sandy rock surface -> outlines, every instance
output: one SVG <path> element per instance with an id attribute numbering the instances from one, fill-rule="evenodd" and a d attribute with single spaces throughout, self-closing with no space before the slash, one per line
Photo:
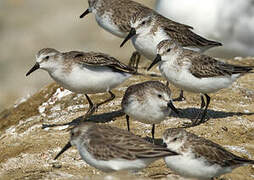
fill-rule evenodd
<path id="1" fill-rule="evenodd" d="M 69 132 L 65 129 L 68 126 L 42 129 L 42 124 L 59 123 L 64 123 L 72 121 L 85 114 L 88 106 L 84 95 L 71 93 L 69 90 L 64 89 L 53 83 L 43 88 L 37 93 L 27 99 L 22 99 L 20 103 L 16 104 L 12 107 L 0 113 L 0 179 L 85 179 L 103 179 L 138 179 L 183 179 L 172 172 L 167 168 L 162 160 L 156 162 L 152 164 L 146 169 L 138 173 L 132 174 L 124 172 L 115 173 L 112 175 L 105 174 L 99 171 L 82 161 L 76 149 L 72 148 L 65 153 L 56 161 L 52 160 L 69 139 Z M 199 126 L 187 129 L 188 130 L 218 143 L 222 145 L 234 153 L 244 157 L 254 159 L 254 105 L 253 101 L 254 97 L 253 74 L 249 74 L 241 78 L 229 88 L 220 91 L 211 95 L 211 102 L 208 114 L 209 120 L 205 123 Z M 99 110 L 88 120 L 107 124 L 121 128 L 127 129 L 126 124 L 125 117 L 120 110 L 121 99 L 126 88 L 131 84 L 153 79 L 166 82 L 160 77 L 152 77 L 151 73 L 160 75 L 155 67 L 147 76 L 136 76 L 132 77 L 121 86 L 113 90 L 117 98 L 113 101 L 100 107 Z M 198 94 L 185 93 L 186 101 L 182 102 L 175 102 L 175 106 L 181 110 L 182 114 L 180 117 L 172 115 L 161 124 L 156 126 L 156 138 L 160 138 L 165 129 L 171 127 L 178 127 L 194 118 L 200 105 L 200 98 Z M 229 180 L 249 180 L 254 179 L 254 166 L 246 166 L 234 170 L 233 173 L 220 177 Z M 136 122 L 131 120 L 130 125 L 133 133 L 143 136 L 150 136 L 150 132 L 151 126 Z M 101 101 L 109 95 L 101 94 L 90 96 L 95 103 Z M 243 59 L 233 62 L 242 64 L 249 65 L 253 62 L 253 59 Z M 173 96 L 177 96 L 180 91 L 171 85 Z M 143 69 L 139 70 L 147 74 Z M 143 66 L 147 67 L 147 63 Z"/>

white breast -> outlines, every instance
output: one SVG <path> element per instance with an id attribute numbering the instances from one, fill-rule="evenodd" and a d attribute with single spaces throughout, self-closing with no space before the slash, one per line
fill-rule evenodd
<path id="1" fill-rule="evenodd" d="M 131 75 L 127 73 L 123 73 L 113 72 L 110 68 L 106 67 L 100 67 L 84 66 L 82 67 L 78 65 L 74 66 L 73 65 L 73 70 L 68 74 L 67 75 L 62 73 L 61 71 L 57 71 L 52 74 L 51 75 L 52 78 L 65 88 L 77 93 L 87 93 L 85 94 L 101 93 L 106 92 L 114 88 L 125 81 L 127 79 L 131 76 Z"/>
<path id="2" fill-rule="evenodd" d="M 163 40 L 168 39 L 170 39 L 170 37 L 166 35 L 163 31 L 159 29 L 155 34 L 149 33 L 142 35 L 144 34 L 134 36 L 132 39 L 132 42 L 136 50 L 139 52 L 148 59 L 152 61 L 156 57 L 157 51 L 156 49 L 158 44 Z"/>
<path id="3" fill-rule="evenodd" d="M 147 100 L 143 103 L 139 103 L 135 98 L 131 98 L 133 99 L 129 101 L 128 105 L 124 107 L 124 112 L 132 118 L 134 118 L 132 119 L 147 124 L 157 124 L 164 120 L 169 116 L 170 112 L 171 112 L 169 108 L 165 107 L 163 110 L 159 107 L 150 99 Z"/>
<path id="4" fill-rule="evenodd" d="M 221 166 L 214 164 L 216 165 L 208 165 L 203 158 L 195 159 L 193 155 L 190 153 L 184 153 L 183 155 L 175 156 L 169 156 L 164 158 L 164 160 L 168 167 L 179 174 L 180 175 L 187 177 L 191 177 L 201 179 L 211 179 L 212 177 L 216 177 L 222 174 L 229 172 L 231 172 L 231 168 L 221 168 Z"/>
<path id="5" fill-rule="evenodd" d="M 217 91 L 223 88 L 229 87 L 239 76 L 240 78 L 240 74 L 236 74 L 231 76 L 228 75 L 224 76 L 213 77 L 203 78 L 198 78 L 194 76 L 190 73 L 188 69 L 188 64 L 184 67 L 179 67 L 171 61 L 163 61 L 159 66 L 159 68 L 162 74 L 169 82 L 182 89 L 186 91 L 192 92 L 195 93 L 204 93 L 202 94 L 208 93 L 212 93 Z"/>
<path id="6" fill-rule="evenodd" d="M 113 22 L 112 18 L 112 14 L 108 12 L 107 12 L 102 15 L 103 16 L 97 16 L 99 15 L 95 14 L 96 20 L 99 25 L 100 26 L 107 31 L 121 38 L 125 38 L 127 35 L 127 33 L 120 30 L 118 26 Z"/>

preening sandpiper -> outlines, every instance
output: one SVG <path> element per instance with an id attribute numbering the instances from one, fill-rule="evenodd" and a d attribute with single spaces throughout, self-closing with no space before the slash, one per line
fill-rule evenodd
<path id="1" fill-rule="evenodd" d="M 122 105 L 122 110 L 125 112 L 126 116 L 128 131 L 130 131 L 129 122 L 129 117 L 133 118 L 133 120 L 139 121 L 146 124 L 152 124 L 152 138 L 154 141 L 155 124 L 157 124 L 169 117 L 171 110 L 178 114 L 177 110 L 174 106 L 172 102 L 170 88 L 158 81 L 147 81 L 141 83 L 135 84 L 128 87 L 123 97 L 121 105 Z"/>
<path id="2" fill-rule="evenodd" d="M 78 93 L 84 93 L 89 103 L 89 109 L 87 115 L 93 113 L 99 106 L 112 100 L 116 97 L 110 90 L 114 88 L 122 83 L 132 75 L 136 71 L 127 66 L 116 59 L 106 54 L 97 52 L 84 52 L 80 51 L 60 52 L 51 48 L 44 48 L 39 51 L 36 56 L 36 63 L 29 71 L 26 75 L 27 76 L 39 68 L 47 71 L 52 78 L 59 84 L 63 87 L 73 92 Z M 107 91 L 110 95 L 110 97 L 104 101 L 97 104 L 93 104 L 91 100 L 87 94 L 103 93 Z"/>
<path id="3" fill-rule="evenodd" d="M 218 177 L 223 174 L 229 173 L 234 169 L 241 166 L 252 164 L 254 164 L 254 160 L 247 159 L 237 156 L 232 153 L 228 151 L 218 144 L 189 132 L 182 128 L 172 128 L 166 130 L 163 135 L 163 140 L 169 149 L 175 151 L 180 154 L 177 156 L 164 157 L 165 162 L 169 168 L 177 173 L 182 176 L 187 177 L 196 178 L 202 180 L 209 180 L 215 177 Z"/>
<path id="4" fill-rule="evenodd" d="M 160 145 L 155 145 L 125 130 L 124 130 L 106 125 L 98 124 L 91 122 L 84 122 L 79 125 L 75 127 L 71 130 L 71 136 L 70 140 L 64 147 L 57 155 L 54 159 L 56 159 L 63 153 L 72 146 L 76 146 L 83 160 L 90 165 L 100 170 L 107 172 L 125 170 L 137 170 L 142 169 L 146 167 L 154 161 L 167 156 L 177 155 L 177 153 L 171 151 L 165 147 Z"/>
<path id="5" fill-rule="evenodd" d="M 159 63 L 159 67 L 160 71 L 165 78 L 171 83 L 180 88 L 187 91 L 195 93 L 201 93 L 201 109 L 205 108 L 202 115 L 199 120 L 200 113 L 191 125 L 197 125 L 204 122 L 206 113 L 210 102 L 210 98 L 207 93 L 212 93 L 224 88 L 228 87 L 241 76 L 249 72 L 253 69 L 253 66 L 242 66 L 229 64 L 219 61 L 212 57 L 190 50 L 184 49 L 177 43 L 171 40 L 163 40 L 158 44 L 157 49 L 157 55 L 155 59 L 148 69 L 148 70 L 152 68 L 155 64 Z M 203 94 L 206 99 L 206 104 L 204 101 Z"/>

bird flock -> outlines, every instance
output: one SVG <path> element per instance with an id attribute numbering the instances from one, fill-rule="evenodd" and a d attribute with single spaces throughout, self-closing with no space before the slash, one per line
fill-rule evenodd
<path id="1" fill-rule="evenodd" d="M 139 170 L 145 168 L 151 163 L 162 158 L 170 169 L 181 176 L 202 179 L 211 179 L 230 172 L 235 168 L 245 165 L 254 164 L 253 160 L 243 158 L 233 154 L 214 142 L 186 131 L 185 128 L 196 126 L 205 122 L 210 100 L 209 94 L 228 87 L 241 76 L 252 72 L 254 66 L 240 66 L 226 63 L 201 53 L 211 48 L 222 46 L 220 42 L 209 40 L 193 32 L 193 27 L 169 19 L 142 4 L 129 0 L 88 0 L 89 7 L 79 18 L 84 18 L 90 13 L 94 14 L 98 25 L 114 35 L 123 39 L 120 48 L 130 39 L 136 50 L 130 59 L 129 65 L 126 65 L 117 59 L 105 53 L 76 51 L 62 52 L 52 48 L 42 48 L 36 55 L 36 64 L 27 72 L 26 77 L 38 69 L 46 70 L 52 78 L 63 87 L 73 92 L 85 94 L 90 107 L 79 124 L 70 127 L 70 140 L 54 158 L 55 160 L 70 147 L 75 146 L 78 150 L 83 160 L 90 165 L 105 172 L 124 170 Z M 166 85 L 158 81 L 147 81 L 129 86 L 123 96 L 121 106 L 122 110 L 126 115 L 127 130 L 96 123 L 86 121 L 101 105 L 113 100 L 116 96 L 110 91 L 132 76 L 143 76 L 138 71 L 139 60 L 141 55 L 151 62 L 148 71 L 157 64 L 162 76 L 167 81 Z M 154 137 L 155 125 L 166 119 L 172 112 L 179 116 L 181 112 L 174 106 L 173 101 L 184 100 L 183 91 L 201 94 L 201 108 L 195 119 L 189 124 L 185 124 L 184 128 L 167 128 L 161 137 L 163 142 L 157 144 Z M 130 132 L 131 130 L 130 118 L 143 123 L 152 125 L 152 138 L 147 140 Z M 110 97 L 99 103 L 94 103 L 88 95 L 97 93 L 109 93 Z M 172 100 L 169 83 L 181 89 L 180 97 Z"/>

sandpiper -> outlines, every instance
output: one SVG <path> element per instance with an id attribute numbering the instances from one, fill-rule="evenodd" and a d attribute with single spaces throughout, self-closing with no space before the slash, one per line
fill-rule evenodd
<path id="1" fill-rule="evenodd" d="M 175 41 L 184 48 L 202 52 L 206 51 L 210 48 L 223 45 L 221 43 L 209 40 L 206 39 L 196 34 L 191 30 L 194 29 L 190 26 L 173 21 L 155 12 L 150 9 L 144 9 L 138 12 L 131 18 L 130 23 L 131 29 L 126 37 L 120 46 L 121 48 L 130 38 L 134 46 L 137 51 L 143 55 L 148 59 L 152 61 L 155 57 L 157 53 L 156 51 L 156 47 L 162 40 L 169 39 Z M 178 99 L 176 100 L 184 100 L 182 91 Z"/>
<path id="2" fill-rule="evenodd" d="M 243 66 L 228 64 L 217 60 L 212 57 L 190 50 L 184 49 L 177 43 L 171 40 L 163 40 L 158 44 L 157 49 L 157 55 L 155 59 L 148 69 L 148 70 L 152 68 L 156 63 L 159 63 L 159 69 L 162 74 L 169 82 L 182 89 L 190 92 L 203 94 L 201 97 L 201 109 L 205 108 L 202 115 L 199 120 L 200 113 L 195 121 L 190 125 L 197 125 L 204 122 L 206 113 L 210 102 L 210 98 L 207 93 L 212 93 L 224 88 L 228 87 L 241 76 L 249 72 L 253 69 L 253 66 Z M 206 99 L 206 104 L 204 101 L 203 95 L 204 95 Z"/>
<path id="3" fill-rule="evenodd" d="M 100 27 L 116 36 L 121 38 L 125 38 L 131 29 L 130 24 L 130 20 L 136 13 L 141 11 L 145 9 L 153 11 L 150 8 L 146 7 L 141 4 L 134 1 L 128 0 L 88 0 L 89 7 L 88 8 L 85 12 L 80 15 L 80 18 L 84 18 L 87 14 L 91 13 L 95 14 L 95 18 L 97 22 Z M 134 66 L 137 68 L 140 57 L 140 53 L 134 52 L 131 58 L 130 64 L 128 64 Z"/>
<path id="4" fill-rule="evenodd" d="M 60 52 L 51 48 L 44 48 L 39 51 L 36 56 L 36 63 L 29 71 L 26 75 L 27 76 L 39 68 L 47 71 L 52 78 L 59 84 L 63 87 L 73 92 L 78 93 L 84 93 L 89 103 L 89 107 L 88 114 L 93 113 L 99 106 L 112 100 L 116 97 L 110 90 L 122 83 L 132 75 L 136 72 L 131 68 L 120 62 L 116 59 L 106 54 L 101 53 L 97 52 L 84 52 L 80 51 Z M 104 101 L 94 105 L 87 94 L 103 93 L 108 91 L 111 97 Z"/>
<path id="5" fill-rule="evenodd" d="M 192 133 L 188 132 L 182 128 L 172 128 L 166 130 L 163 135 L 163 141 L 167 146 L 171 150 L 175 151 L 180 154 L 177 156 L 164 157 L 165 162 L 169 168 L 177 173 L 182 176 L 187 177 L 195 178 L 203 180 L 209 180 L 215 177 L 219 177 L 221 175 L 226 173 L 230 173 L 233 169 L 245 165 L 254 164 L 254 160 L 247 159 L 237 156 L 223 148 L 223 147 L 207 139 L 198 136 Z"/>
<path id="6" fill-rule="evenodd" d="M 174 152 L 161 145 L 155 145 L 125 130 L 124 130 L 106 125 L 98 124 L 91 122 L 84 122 L 79 125 L 71 129 L 71 136 L 70 140 L 64 147 L 57 155 L 54 159 L 56 159 L 63 153 L 72 146 L 76 146 L 83 160 L 90 165 L 102 171 L 107 172 L 123 170 L 137 170 L 142 169 L 146 167 L 151 163 L 156 160 L 167 156 L 178 155 Z"/>
<path id="7" fill-rule="evenodd" d="M 127 123 L 128 131 L 130 131 L 129 122 L 129 117 L 133 118 L 133 119 L 146 124 L 152 124 L 152 138 L 154 141 L 155 124 L 158 124 L 169 116 L 172 110 L 178 114 L 177 110 L 174 106 L 172 102 L 171 96 L 171 92 L 168 86 L 165 85 L 158 81 L 148 81 L 140 83 L 131 86 L 127 88 L 123 97 L 121 105 L 122 105 L 122 109 L 126 115 L 126 119 Z"/>

